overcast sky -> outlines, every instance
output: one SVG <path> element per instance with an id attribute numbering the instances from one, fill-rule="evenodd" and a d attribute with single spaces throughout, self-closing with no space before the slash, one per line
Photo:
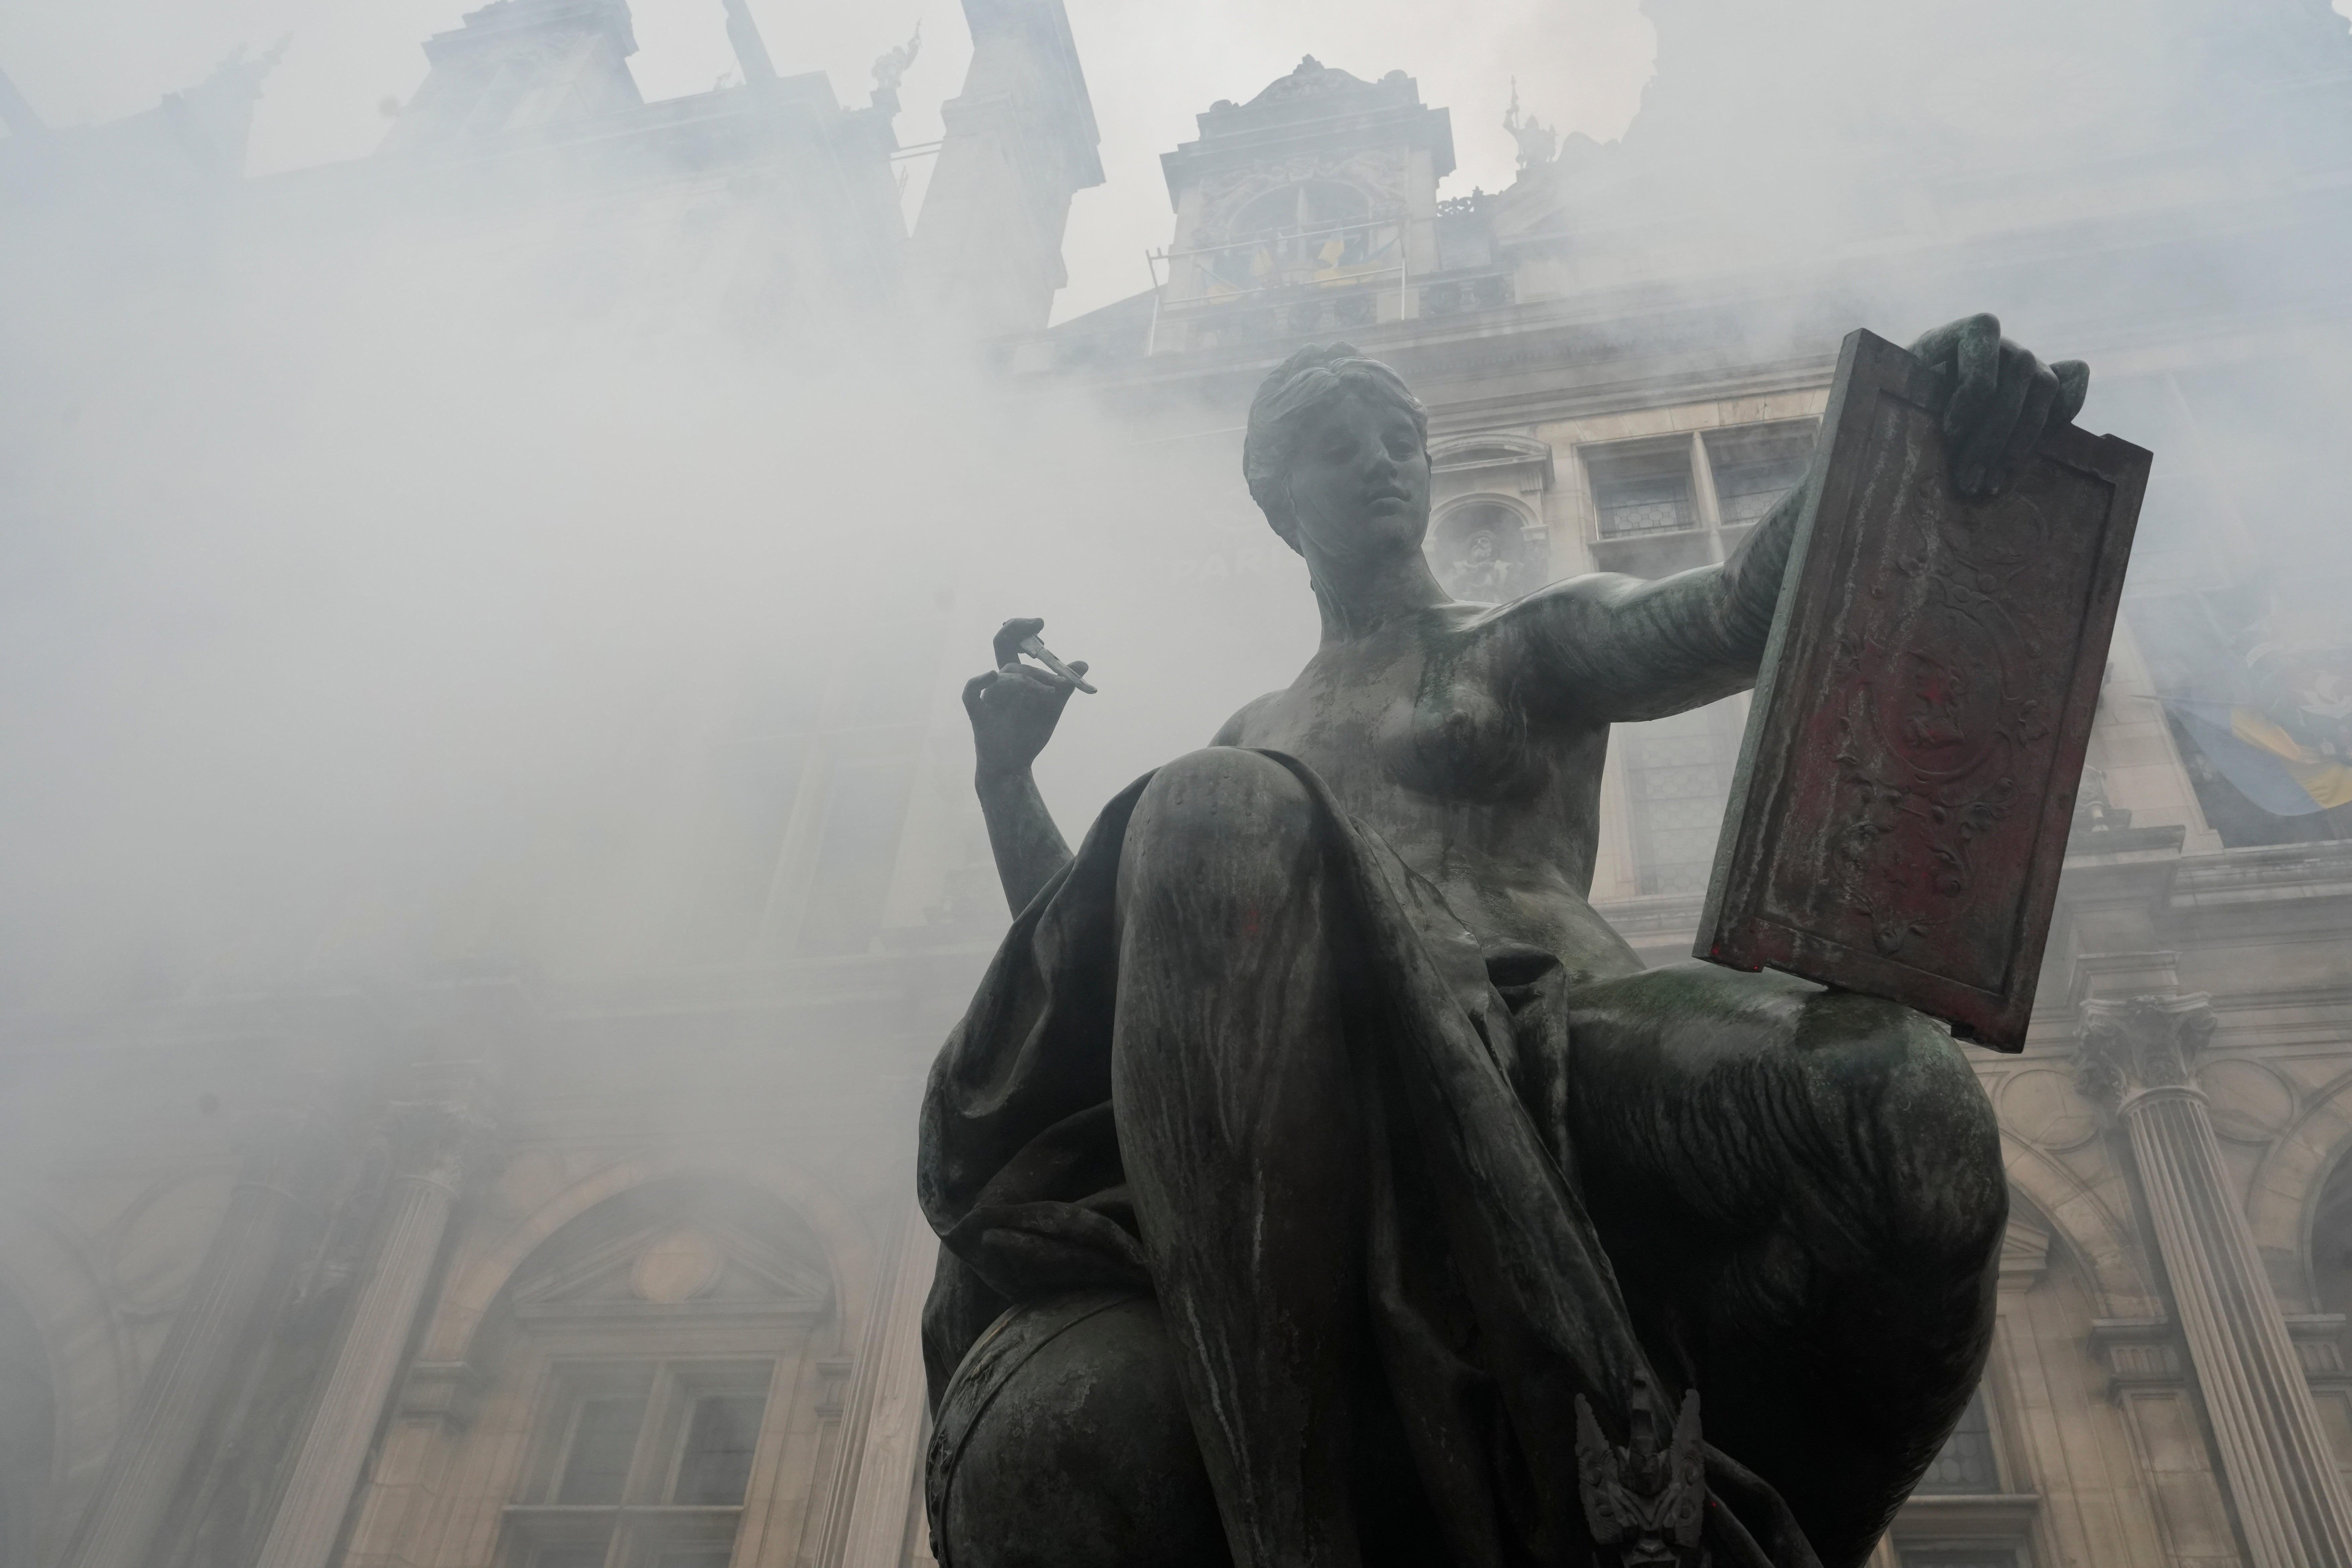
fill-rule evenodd
<path id="1" fill-rule="evenodd" d="M 1424 100 L 1452 110 L 1459 169 L 1444 186 L 1448 195 L 1509 183 L 1515 149 L 1499 124 L 1516 75 L 1524 106 L 1549 124 L 1610 140 L 1630 121 L 1651 69 L 1654 36 L 1636 0 L 1486 0 L 1472 8 L 1401 0 L 1196 0 L 1179 5 L 1125 0 L 1067 0 L 1101 131 L 1107 184 L 1076 198 L 1066 247 L 1072 280 L 1056 310 L 1063 319 L 1147 287 L 1146 250 L 1168 243 L 1171 221 L 1158 154 L 1195 135 L 1192 116 L 1221 97 L 1244 100 L 1307 54 L 1370 79 L 1401 68 L 1418 77 Z M 249 166 L 256 174 L 366 154 L 384 133 L 383 103 L 405 100 L 425 72 L 420 41 L 452 26 L 479 0 L 0 0 L 0 65 L 52 124 L 98 121 L 152 107 L 161 95 L 197 81 L 225 55 L 289 40 L 257 112 Z M 751 0 L 780 70 L 824 69 L 845 103 L 862 103 L 871 89 L 870 62 L 922 24 L 924 52 L 902 86 L 898 138 L 910 145 L 940 135 L 939 104 L 958 90 L 970 51 L 963 16 L 955 0 L 859 0 L 850 5 Z M 631 0 L 640 49 L 630 64 L 648 100 L 705 90 L 735 69 L 719 0 Z"/>

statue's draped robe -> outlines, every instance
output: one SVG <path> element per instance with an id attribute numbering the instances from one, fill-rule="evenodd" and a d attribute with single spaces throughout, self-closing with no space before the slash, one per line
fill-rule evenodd
<path id="1" fill-rule="evenodd" d="M 1622 1441 L 1630 1392 L 1649 1367 L 1579 1191 L 1567 1110 L 1573 1086 L 1565 973 L 1555 956 L 1528 947 L 1480 948 L 1436 892 L 1373 833 L 1340 810 L 1319 778 L 1296 760 L 1266 752 L 1292 771 L 1313 797 L 1339 900 L 1364 972 L 1350 977 L 1348 1041 L 1366 1116 L 1369 1314 L 1381 1369 L 1457 1568 L 1582 1568 L 1590 1553 L 1577 1489 L 1575 1397 L 1583 1393 Z M 944 1246 L 923 1330 L 934 1406 L 962 1356 L 1007 1306 L 1101 1287 L 1150 1291 L 1150 1269 L 1127 1189 L 1111 1100 L 1113 1017 L 1121 985 L 1114 902 L 1122 841 L 1146 775 L 1108 803 L 1074 858 L 1014 921 L 968 1010 L 933 1067 L 921 1116 L 919 1195 Z M 1712 1449 L 1708 1538 L 1718 1563 L 1796 1568 L 1814 1561 L 1775 1493 Z M 1680 1391 L 1661 1389 L 1668 1412 Z"/>

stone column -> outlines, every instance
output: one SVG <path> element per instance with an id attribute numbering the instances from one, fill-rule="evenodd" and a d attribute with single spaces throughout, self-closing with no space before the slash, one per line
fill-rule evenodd
<path id="1" fill-rule="evenodd" d="M 302 1438 L 284 1494 L 257 1558 L 257 1568 L 327 1568 L 399 1372 L 413 1326 L 448 1225 L 468 1154 L 488 1129 L 488 1121 L 470 1095 L 398 1103 L 391 1114 L 395 1164 L 381 1237 L 322 1394 Z"/>
<path id="2" fill-rule="evenodd" d="M 145 1568 L 165 1511 L 215 1411 L 270 1281 L 289 1223 L 299 1211 L 318 1136 L 312 1118 L 302 1111 L 271 1111 L 248 1118 L 239 1131 L 244 1163 L 227 1209 L 142 1384 L 93 1501 L 62 1561 L 69 1568 Z"/>
<path id="3" fill-rule="evenodd" d="M 868 1354 L 875 1358 L 868 1394 L 870 1400 L 841 1559 L 842 1568 L 897 1568 L 924 1458 L 927 1391 L 921 1344 L 921 1318 L 939 1256 L 939 1242 L 922 1215 L 909 1205 L 902 1224 L 886 1297 L 877 1291 L 877 1332 L 869 1338 Z"/>
<path id="4" fill-rule="evenodd" d="M 897 1568 L 910 1503 L 922 1464 L 927 1394 L 921 1356 L 920 1321 L 938 1258 L 938 1241 L 921 1214 L 909 1202 L 900 1215 L 878 1278 L 845 1400 L 840 1450 L 815 1561 L 823 1568 Z"/>
<path id="5" fill-rule="evenodd" d="M 2209 1415 L 2252 1568 L 2340 1568 L 2352 1563 L 2352 1512 L 2301 1366 L 2242 1207 L 2231 1191 L 2205 1097 L 2195 1082 L 2195 1060 L 2214 1029 L 2208 996 L 2158 994 L 2085 1001 L 2078 1068 L 2084 1093 L 2111 1106 L 2128 1134 L 2179 1323 Z"/>

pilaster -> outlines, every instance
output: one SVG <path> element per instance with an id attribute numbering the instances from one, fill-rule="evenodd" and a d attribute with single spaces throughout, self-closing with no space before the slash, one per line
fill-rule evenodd
<path id="1" fill-rule="evenodd" d="M 317 1116 L 309 1107 L 260 1111 L 247 1118 L 236 1131 L 243 1164 L 230 1204 L 142 1383 L 89 1510 L 61 1561 L 70 1568 L 146 1568 L 176 1489 L 219 1405 L 279 1257 L 289 1226 L 314 1179 L 310 1167 L 322 1144 Z"/>
<path id="2" fill-rule="evenodd" d="M 880 1283 L 847 1388 L 842 1444 L 819 1558 L 824 1568 L 896 1568 L 922 1458 L 926 1405 L 919 1325 L 938 1253 L 938 1242 L 927 1221 L 909 1205 L 891 1247 L 889 1273 Z"/>
<path id="3" fill-rule="evenodd" d="M 2158 992 L 2084 1001 L 2077 1070 L 2084 1094 L 2107 1106 L 2128 1135 L 2176 1312 L 2221 1461 L 2227 1489 L 2253 1568 L 2338 1568 L 2352 1562 L 2352 1508 L 2327 1447 L 2303 1367 L 2260 1259 L 2243 1211 L 2231 1192 L 2197 1067 L 2215 1028 L 2209 998 L 2201 994 Z"/>
<path id="4" fill-rule="evenodd" d="M 327 1568 L 401 1367 L 404 1353 L 468 1166 L 493 1128 L 480 1076 L 469 1070 L 442 1068 L 423 1096 L 393 1104 L 385 1120 L 394 1152 L 394 1175 L 373 1260 L 354 1304 L 345 1336 L 299 1448 L 283 1497 L 257 1561 L 257 1568 Z"/>

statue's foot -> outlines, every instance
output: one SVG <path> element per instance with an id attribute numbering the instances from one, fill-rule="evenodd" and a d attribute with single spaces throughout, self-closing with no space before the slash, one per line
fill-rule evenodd
<path id="1" fill-rule="evenodd" d="M 1155 1300 L 1131 1296 L 1087 1291 L 1017 1307 L 999 1320 L 968 1354 L 943 1396 L 928 1469 L 926 1495 L 941 1568 L 1220 1568 L 1231 1563 L 1215 1503 L 1176 1381 L 1174 1357 Z"/>

